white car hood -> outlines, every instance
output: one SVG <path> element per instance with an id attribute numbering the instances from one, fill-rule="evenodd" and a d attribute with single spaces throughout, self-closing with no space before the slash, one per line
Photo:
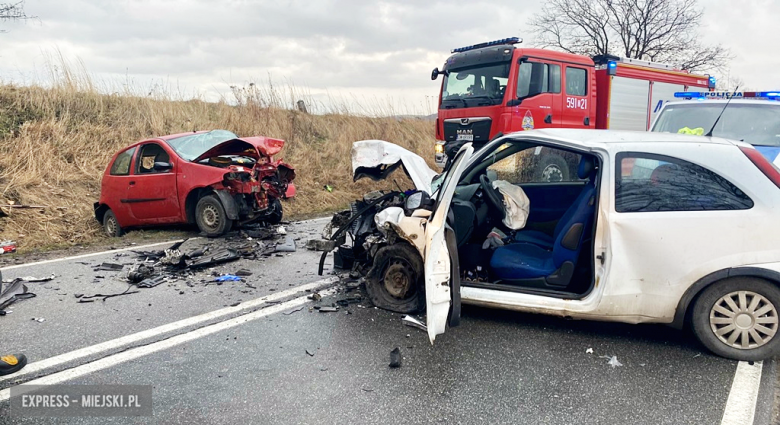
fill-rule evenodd
<path id="1" fill-rule="evenodd" d="M 382 180 L 401 164 L 404 170 L 414 183 L 416 189 L 431 194 L 431 183 L 437 173 L 429 167 L 425 161 L 418 155 L 387 141 L 377 140 L 366 140 L 353 143 L 352 154 L 353 182 L 366 176 L 374 180 Z"/>

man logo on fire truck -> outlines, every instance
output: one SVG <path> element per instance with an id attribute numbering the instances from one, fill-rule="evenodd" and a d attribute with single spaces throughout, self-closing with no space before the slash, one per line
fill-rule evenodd
<path id="1" fill-rule="evenodd" d="M 514 37 L 453 49 L 442 70 L 434 69 L 431 75 L 433 80 L 443 75 L 436 127 L 436 164 L 444 167 L 450 153 L 455 153 L 465 142 L 472 142 L 477 149 L 498 136 L 512 132 L 537 128 L 584 128 L 634 130 L 646 131 L 658 112 L 657 103 L 672 100 L 675 92 L 704 92 L 714 88 L 715 80 L 709 76 L 695 75 L 666 65 L 612 56 L 589 57 L 549 50 L 517 47 L 521 40 Z M 543 169 L 548 164 L 560 168 L 560 172 L 549 174 L 563 178 L 575 174 L 576 164 L 570 164 L 555 154 L 542 149 L 537 155 Z"/>

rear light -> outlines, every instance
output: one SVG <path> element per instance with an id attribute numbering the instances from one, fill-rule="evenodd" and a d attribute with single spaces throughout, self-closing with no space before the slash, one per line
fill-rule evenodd
<path id="1" fill-rule="evenodd" d="M 740 146 L 739 148 L 764 175 L 768 178 L 780 189 L 780 170 L 771 163 L 759 152 L 755 148 Z"/>

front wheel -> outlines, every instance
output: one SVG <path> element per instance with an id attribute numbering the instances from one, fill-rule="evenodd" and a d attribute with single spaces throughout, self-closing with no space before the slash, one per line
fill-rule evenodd
<path id="1" fill-rule="evenodd" d="M 208 195 L 201 198 L 196 205 L 196 223 L 199 229 L 209 237 L 215 237 L 223 235 L 232 228 L 232 221 L 227 216 L 224 208 L 219 199 L 214 195 Z"/>
<path id="2" fill-rule="evenodd" d="M 410 245 L 405 243 L 396 243 L 396 244 L 383 247 L 378 250 L 373 260 L 373 265 L 366 276 L 366 291 L 373 304 L 384 309 L 400 313 L 409 314 L 421 311 L 424 307 L 425 298 L 422 292 L 423 261 L 418 251 Z"/>
<path id="3" fill-rule="evenodd" d="M 118 237 L 122 235 L 122 230 L 113 211 L 109 209 L 103 214 L 103 227 L 106 234 L 110 237 Z"/>
<path id="4" fill-rule="evenodd" d="M 777 334 L 778 328 L 778 310 L 780 306 L 780 288 L 764 279 L 748 277 L 736 277 L 717 282 L 705 289 L 695 302 L 691 318 L 691 322 L 694 333 L 704 346 L 719 356 L 744 361 L 758 361 L 780 354 L 780 338 Z"/>

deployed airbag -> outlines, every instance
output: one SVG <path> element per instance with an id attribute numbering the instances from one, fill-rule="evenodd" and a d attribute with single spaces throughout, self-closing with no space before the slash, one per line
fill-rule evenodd
<path id="1" fill-rule="evenodd" d="M 511 229 L 516 230 L 524 228 L 526 224 L 530 209 L 530 203 L 529 199 L 521 187 L 512 184 L 506 181 L 500 180 L 492 181 L 492 186 L 504 196 L 505 216 L 502 223 Z"/>

